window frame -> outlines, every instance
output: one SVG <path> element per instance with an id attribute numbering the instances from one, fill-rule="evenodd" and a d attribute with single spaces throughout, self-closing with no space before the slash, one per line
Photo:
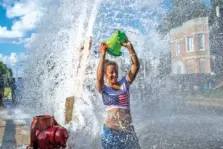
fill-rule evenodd
<path id="1" fill-rule="evenodd" d="M 186 48 L 186 52 L 193 52 L 194 50 L 194 36 L 189 36 L 185 37 L 185 43 L 186 47 L 184 48 Z M 189 46 L 189 42 L 190 44 L 189 39 L 193 39 L 191 41 L 191 46 Z"/>
<path id="2" fill-rule="evenodd" d="M 198 36 L 198 47 L 200 51 L 205 51 L 206 47 L 205 49 L 205 34 L 203 33 L 199 33 Z M 203 39 L 203 48 L 200 47 L 200 39 Z M 202 38 L 199 37 L 202 35 Z"/>
<path id="3" fill-rule="evenodd" d="M 220 7 L 219 10 L 219 14 L 222 19 L 223 19 L 223 7 Z"/>
<path id="4" fill-rule="evenodd" d="M 175 41 L 175 54 L 176 56 L 180 56 L 181 52 L 180 43 L 180 41 Z"/>

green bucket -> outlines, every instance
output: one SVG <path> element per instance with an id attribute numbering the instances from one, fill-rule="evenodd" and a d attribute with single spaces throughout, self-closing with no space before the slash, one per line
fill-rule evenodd
<path id="1" fill-rule="evenodd" d="M 105 42 L 108 46 L 108 50 L 107 51 L 110 55 L 115 56 L 120 56 L 122 55 L 121 48 L 121 46 L 122 48 L 121 43 L 126 41 L 126 34 L 123 32 L 119 30 L 117 30 L 110 38 L 105 41 Z"/>

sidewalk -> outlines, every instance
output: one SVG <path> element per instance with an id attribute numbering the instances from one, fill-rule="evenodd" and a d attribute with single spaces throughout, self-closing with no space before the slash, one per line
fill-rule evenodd
<path id="1" fill-rule="evenodd" d="M 203 106 L 212 107 L 223 108 L 223 99 L 217 98 L 192 98 L 190 97 L 186 102 L 186 104 L 190 105 L 194 105 Z"/>
<path id="2" fill-rule="evenodd" d="M 5 107 L 4 109 L 0 109 L 0 148 L 3 149 L 22 149 L 26 148 L 26 145 L 29 144 L 29 127 L 27 124 L 27 117 L 24 116 L 21 111 L 23 110 L 21 110 L 16 108 L 10 100 L 6 100 L 5 102 L 4 100 Z"/>

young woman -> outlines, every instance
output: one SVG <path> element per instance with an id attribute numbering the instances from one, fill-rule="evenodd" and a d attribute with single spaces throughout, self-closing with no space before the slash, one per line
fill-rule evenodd
<path id="1" fill-rule="evenodd" d="M 132 120 L 130 110 L 130 99 L 129 88 L 131 84 L 134 80 L 140 67 L 139 64 L 138 58 L 134 49 L 131 43 L 128 41 L 121 44 L 128 49 L 132 62 L 132 66 L 130 70 L 127 75 L 123 77 L 118 82 L 118 66 L 116 62 L 105 60 L 106 55 L 107 45 L 102 43 L 100 47 L 100 59 L 97 71 L 97 89 L 102 95 L 103 102 L 106 107 L 107 115 L 104 121 L 104 125 L 102 137 L 101 139 L 103 148 L 106 149 L 140 149 L 139 143 L 134 128 L 132 124 Z M 105 81 L 104 79 L 105 76 Z"/>

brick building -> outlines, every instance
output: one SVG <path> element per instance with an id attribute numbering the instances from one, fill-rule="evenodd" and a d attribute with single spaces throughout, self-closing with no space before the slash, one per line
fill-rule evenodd
<path id="1" fill-rule="evenodd" d="M 198 17 L 200 18 L 193 19 L 185 22 L 180 26 L 176 28 L 171 29 L 170 32 L 170 36 L 172 67 L 172 73 L 175 74 L 188 74 L 207 73 L 211 73 L 212 69 L 211 68 L 210 56 L 209 39 L 209 32 L 208 17 Z"/>

